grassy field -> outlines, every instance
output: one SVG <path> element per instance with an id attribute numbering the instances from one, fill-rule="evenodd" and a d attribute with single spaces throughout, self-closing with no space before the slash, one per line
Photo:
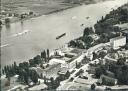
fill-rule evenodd
<path id="1" fill-rule="evenodd" d="M 101 1 L 106 1 L 104 0 L 2 0 L 2 9 L 7 10 L 9 12 L 17 13 L 20 14 L 26 12 L 32 11 L 40 15 L 47 14 L 51 13 L 52 12 L 65 9 L 77 6 L 81 4 L 88 4 L 95 3 Z"/>

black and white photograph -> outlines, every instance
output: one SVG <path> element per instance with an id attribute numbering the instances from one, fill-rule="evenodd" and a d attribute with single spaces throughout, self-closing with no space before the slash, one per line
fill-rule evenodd
<path id="1" fill-rule="evenodd" d="M 0 77 L 0 91 L 128 91 L 128 0 L 0 0 Z"/>

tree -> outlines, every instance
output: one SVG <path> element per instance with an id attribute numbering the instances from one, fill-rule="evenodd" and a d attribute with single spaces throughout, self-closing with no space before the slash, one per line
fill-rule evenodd
<path id="1" fill-rule="evenodd" d="M 128 10 L 127 9 L 123 9 L 121 8 L 119 13 L 120 13 L 119 21 L 123 22 L 127 22 L 126 21 L 128 17 L 128 12 L 127 14 Z"/>
<path id="2" fill-rule="evenodd" d="M 40 66 L 42 69 L 45 69 L 42 63 Z"/>
<path id="3" fill-rule="evenodd" d="M 38 81 L 38 75 L 36 71 L 35 70 L 31 70 L 30 73 L 30 77 L 32 81 L 36 84 Z"/>
<path id="4" fill-rule="evenodd" d="M 40 55 L 36 55 L 38 56 L 34 57 L 34 63 L 37 64 L 41 63 L 41 56 Z"/>
<path id="5" fill-rule="evenodd" d="M 117 61 L 117 65 L 124 65 L 125 60 L 123 58 L 119 58 Z"/>
<path id="6" fill-rule="evenodd" d="M 41 52 L 41 58 L 45 57 L 44 56 L 44 52 Z"/>
<path id="7" fill-rule="evenodd" d="M 10 19 L 8 18 L 6 18 L 5 21 L 6 24 L 10 23 Z"/>
<path id="8" fill-rule="evenodd" d="M 102 52 L 99 53 L 99 56 L 103 59 L 106 55 L 106 53 L 102 51 Z"/>
<path id="9" fill-rule="evenodd" d="M 34 63 L 34 59 L 30 59 L 29 62 L 29 63 L 31 67 L 35 67 L 37 65 Z"/>
<path id="10" fill-rule="evenodd" d="M 46 51 L 44 49 L 44 59 L 46 59 Z"/>
<path id="11" fill-rule="evenodd" d="M 49 58 L 49 49 L 47 49 L 47 58 Z"/>
<path id="12" fill-rule="evenodd" d="M 4 66 L 4 70 L 6 74 L 7 72 L 7 66 Z"/>
<path id="13" fill-rule="evenodd" d="M 46 63 L 46 54 L 45 49 L 42 53 L 41 51 L 41 59 L 42 57 L 45 61 Z"/>
<path id="14" fill-rule="evenodd" d="M 14 62 L 14 63 L 14 67 L 16 70 L 17 66 L 16 62 Z"/>
<path id="15" fill-rule="evenodd" d="M 2 74 L 4 75 L 5 74 L 5 70 L 3 68 L 2 70 Z"/>
<path id="16" fill-rule="evenodd" d="M 83 40 L 86 44 L 91 44 L 93 42 L 93 38 L 90 36 L 85 36 L 84 35 Z"/>
<path id="17" fill-rule="evenodd" d="M 123 66 L 119 69 L 117 69 L 117 77 L 119 84 L 128 85 L 128 66 L 125 65 Z"/>
<path id="18" fill-rule="evenodd" d="M 37 83 L 38 81 L 38 75 L 36 71 L 33 73 L 33 79 L 32 79 L 34 83 Z"/>
<path id="19" fill-rule="evenodd" d="M 91 90 L 95 90 L 96 87 L 95 84 L 92 84 L 91 86 Z"/>
<path id="20" fill-rule="evenodd" d="M 2 25 L 2 21 L 0 19 L 0 27 Z"/>
<path id="21" fill-rule="evenodd" d="M 102 35 L 101 35 L 99 40 L 97 40 L 101 43 L 105 43 L 109 41 L 108 35 L 106 33 L 102 33 Z M 110 36 L 110 35 L 109 34 L 109 36 Z"/>
<path id="22" fill-rule="evenodd" d="M 84 29 L 83 37 L 86 36 L 87 36 L 93 33 L 93 31 L 92 27 L 88 27 Z"/>
<path id="23" fill-rule="evenodd" d="M 70 41 L 68 46 L 71 47 L 69 46 L 73 47 L 76 47 L 76 42 L 73 40 Z"/>
<path id="24" fill-rule="evenodd" d="M 93 59 L 94 61 L 97 57 L 97 55 L 94 51 L 93 53 Z"/>
<path id="25" fill-rule="evenodd" d="M 128 65 L 127 67 L 126 65 L 122 67 L 122 73 L 123 81 L 122 79 L 123 84 L 128 85 Z"/>
<path id="26" fill-rule="evenodd" d="M 69 79 L 70 73 L 68 70 L 65 75 L 67 79 L 68 77 Z"/>
<path id="27" fill-rule="evenodd" d="M 25 18 L 24 14 L 21 14 L 20 17 L 21 20 Z"/>
<path id="28" fill-rule="evenodd" d="M 41 72 L 40 77 L 41 78 L 43 78 L 43 74 Z"/>
<path id="29" fill-rule="evenodd" d="M 54 78 L 52 76 L 50 79 L 51 84 L 53 85 L 54 83 Z"/>
<path id="30" fill-rule="evenodd" d="M 58 76 L 55 80 L 55 83 L 57 87 L 60 85 L 60 80 Z"/>
<path id="31" fill-rule="evenodd" d="M 26 71 L 24 71 L 23 75 L 25 84 L 28 84 L 29 76 L 29 74 L 28 76 Z"/>
<path id="32" fill-rule="evenodd" d="M 18 69 L 18 73 L 19 77 L 18 75 L 18 79 L 20 82 L 24 81 L 24 73 L 23 75 L 24 72 L 22 68 L 20 68 Z"/>
<path id="33" fill-rule="evenodd" d="M 96 78 L 101 78 L 99 77 L 103 74 L 106 74 L 106 70 L 104 66 L 100 66 L 99 68 L 96 68 L 96 70 L 95 74 Z"/>
<path id="34" fill-rule="evenodd" d="M 44 76 L 44 83 L 46 84 L 47 83 L 46 76 Z"/>

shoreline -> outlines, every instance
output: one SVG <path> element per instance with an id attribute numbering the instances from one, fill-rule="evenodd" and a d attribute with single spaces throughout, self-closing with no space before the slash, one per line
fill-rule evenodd
<path id="1" fill-rule="evenodd" d="M 67 10 L 72 8 L 80 6 L 80 5 L 76 6 L 72 6 L 62 9 L 55 10 L 44 14 L 40 14 L 33 16 L 35 15 L 31 16 L 30 16 L 26 18 L 25 18 L 22 20 L 21 21 L 18 17 L 16 20 L 10 22 L 10 24 L 18 22 L 20 22 L 32 19 L 33 18 L 35 18 L 47 15 L 53 14 Z M 2 26 L 6 25 L 7 24 L 3 23 Z"/>
<path id="2" fill-rule="evenodd" d="M 33 18 L 41 17 L 42 16 L 54 14 L 65 11 L 66 10 L 77 7 L 84 5 L 88 5 L 95 4 L 103 2 L 106 2 L 108 0 L 102 1 L 97 2 L 93 3 L 95 2 L 91 3 L 87 3 L 79 4 L 74 4 L 70 6 L 69 4 L 69 7 L 67 7 L 60 9 L 54 10 L 44 14 L 40 14 L 33 16 L 35 15 L 31 16 L 27 16 L 29 17 L 22 19 L 24 20 L 20 20 L 18 17 L 16 20 L 10 22 L 10 24 L 18 22 L 20 22 L 32 19 Z M 5 24 L 5 23 L 1 25 L 3 26 L 7 24 Z M 112 1 L 114 0 L 110 0 Z"/>

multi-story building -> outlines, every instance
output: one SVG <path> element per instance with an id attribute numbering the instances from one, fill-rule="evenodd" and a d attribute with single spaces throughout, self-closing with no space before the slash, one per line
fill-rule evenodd
<path id="1" fill-rule="evenodd" d="M 121 47 L 121 46 L 125 46 L 126 44 L 126 36 L 121 36 L 114 38 L 110 39 L 110 42 L 113 49 L 117 49 Z"/>

